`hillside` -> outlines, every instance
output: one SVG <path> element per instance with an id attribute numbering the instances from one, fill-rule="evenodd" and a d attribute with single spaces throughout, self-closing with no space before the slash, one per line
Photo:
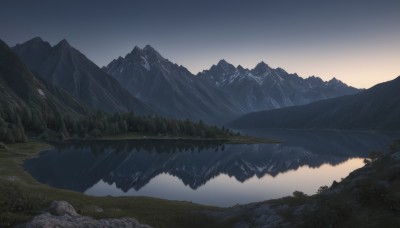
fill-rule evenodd
<path id="1" fill-rule="evenodd" d="M 86 115 L 90 110 L 82 105 L 75 99 L 62 90 L 49 83 L 44 82 L 34 76 L 4 42 L 0 40 L 0 134 L 0 140 L 11 141 L 24 141 L 24 131 L 39 133 L 47 128 L 46 122 L 51 122 L 59 125 L 61 116 L 68 116 L 73 119 Z"/>
<path id="2" fill-rule="evenodd" d="M 324 100 L 306 105 L 284 108 L 252 113 L 243 116 L 235 120 L 229 124 L 230 127 L 239 129 L 250 128 L 302 128 L 325 129 L 350 129 L 369 130 L 373 129 L 390 130 L 400 130 L 400 98 L 399 94 L 400 88 L 400 77 L 395 78 L 397 79 L 379 84 L 369 89 L 357 94 Z"/>

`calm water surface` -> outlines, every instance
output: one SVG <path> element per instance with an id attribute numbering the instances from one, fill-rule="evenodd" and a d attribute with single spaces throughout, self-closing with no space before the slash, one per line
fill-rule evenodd
<path id="1" fill-rule="evenodd" d="M 250 134 L 283 140 L 282 144 L 231 145 L 220 142 L 163 140 L 94 141 L 74 141 L 55 145 L 54 149 L 42 152 L 37 158 L 27 160 L 24 164 L 25 169 L 37 180 L 50 186 L 82 192 L 89 195 L 104 196 L 148 196 L 173 200 L 182 200 L 209 205 L 230 206 L 286 196 L 297 190 L 313 195 L 321 185 L 330 185 L 334 180 L 338 181 L 363 165 L 363 159 L 372 150 L 387 150 L 390 143 L 395 139 L 400 138 L 400 133 L 388 132 L 311 131 L 298 130 L 259 130 L 246 132 Z"/>

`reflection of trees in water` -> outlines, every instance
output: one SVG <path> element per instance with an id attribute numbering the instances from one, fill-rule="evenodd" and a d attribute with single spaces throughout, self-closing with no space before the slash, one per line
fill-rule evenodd
<path id="1" fill-rule="evenodd" d="M 349 157 L 337 154 L 314 153 L 307 149 L 279 144 L 231 145 L 224 145 L 224 141 L 190 140 L 149 140 L 103 141 L 78 141 L 55 144 L 56 149 L 42 154 L 37 158 L 27 161 L 25 167 L 35 178 L 56 187 L 70 189 L 82 192 L 101 180 L 109 184 L 115 183 L 117 187 L 125 192 L 131 189 L 139 190 L 160 174 L 165 173 L 175 176 L 192 189 L 196 189 L 221 174 L 225 174 L 241 182 L 245 181 L 254 176 L 260 178 L 267 174 L 273 177 L 289 170 L 295 170 L 304 165 L 317 168 L 325 163 L 336 164 L 346 161 Z"/>
<path id="2" fill-rule="evenodd" d="M 134 140 L 123 140 L 117 141 L 113 140 L 105 141 L 107 140 L 98 141 L 78 140 L 61 143 L 54 143 L 55 147 L 61 152 L 66 150 L 77 149 L 75 150 L 89 149 L 93 154 L 98 155 L 103 153 L 108 149 L 112 149 L 115 153 L 128 152 L 143 151 L 159 153 L 193 152 L 201 152 L 207 150 L 212 150 L 216 152 L 225 150 L 225 141 L 221 140 L 188 140 L 184 139 L 180 140 L 156 139 L 136 139 Z"/>
<path id="3" fill-rule="evenodd" d="M 289 135 L 284 135 L 285 130 L 282 134 L 285 142 L 281 144 L 264 144 L 240 145 L 224 144 L 224 141 L 201 140 L 183 140 L 143 139 L 119 141 L 91 141 L 79 140 L 55 144 L 55 149 L 41 154 L 39 157 L 26 161 L 24 166 L 36 179 L 55 187 L 64 188 L 83 192 L 101 180 L 115 185 L 124 191 L 131 189 L 139 190 L 159 174 L 166 173 L 178 178 L 187 186 L 195 190 L 220 174 L 225 174 L 241 182 L 245 181 L 254 176 L 260 178 L 266 175 L 274 176 L 292 170 L 296 170 L 300 167 L 306 165 L 313 168 L 318 168 L 324 164 L 336 165 L 346 161 L 352 157 L 364 157 L 371 148 L 385 148 L 392 138 L 375 133 L 343 133 L 335 131 L 321 132 L 303 132 L 291 131 Z"/>

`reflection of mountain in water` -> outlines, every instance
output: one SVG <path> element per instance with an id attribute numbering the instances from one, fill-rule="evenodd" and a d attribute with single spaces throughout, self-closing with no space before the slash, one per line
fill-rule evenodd
<path id="1" fill-rule="evenodd" d="M 53 187 L 68 189 L 83 192 L 101 180 L 110 184 L 115 183 L 117 187 L 126 192 L 130 189 L 138 190 L 159 174 L 166 173 L 177 177 L 182 180 L 184 184 L 196 189 L 222 173 L 235 177 L 238 181 L 242 182 L 254 176 L 261 177 L 267 174 L 274 176 L 289 170 L 294 170 L 304 165 L 312 167 L 318 167 L 325 163 L 335 165 L 345 161 L 351 157 L 363 157 L 372 149 L 384 149 L 394 137 L 375 133 L 313 132 L 314 133 L 294 131 L 275 132 L 286 143 L 278 144 L 232 145 L 221 142 L 173 140 L 91 141 L 81 141 L 55 145 L 55 149 L 43 152 L 39 157 L 26 161 L 24 165 L 34 178 Z"/>

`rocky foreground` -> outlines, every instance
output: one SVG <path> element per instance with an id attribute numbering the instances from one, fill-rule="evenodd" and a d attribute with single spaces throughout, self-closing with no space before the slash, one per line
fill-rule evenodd
<path id="1" fill-rule="evenodd" d="M 385 155 L 378 153 L 365 160 L 366 166 L 354 171 L 339 182 L 335 182 L 329 187 L 326 186 L 321 188 L 316 195 L 308 196 L 300 192 L 295 192 L 293 196 L 280 199 L 246 205 L 240 205 L 232 208 L 224 212 L 219 212 L 207 211 L 206 214 L 220 221 L 220 224 L 238 228 L 255 227 L 400 227 L 400 150 L 396 150 L 389 154 Z"/>
<path id="2" fill-rule="evenodd" d="M 370 158 L 365 160 L 366 165 L 350 174 L 339 182 L 335 182 L 329 187 L 321 187 L 316 195 L 308 196 L 300 192 L 296 192 L 291 196 L 269 201 L 237 206 L 225 209 L 210 208 L 197 210 L 193 213 L 202 217 L 206 221 L 191 221 L 196 226 L 201 228 L 205 224 L 209 227 L 234 227 L 238 228 L 255 227 L 383 227 L 400 227 L 400 144 L 393 147 L 391 153 L 384 154 L 375 152 L 371 154 Z M 64 201 L 53 201 L 48 209 L 35 217 L 29 222 L 18 227 L 150 227 L 146 225 L 141 224 L 134 218 L 103 219 L 97 220 L 93 218 L 79 215 L 71 205 Z M 18 194 L 15 198 L 28 200 L 29 205 L 32 204 L 29 198 L 25 199 L 22 195 Z M 10 202 L 3 198 L 3 205 L 7 206 Z M 12 194 L 14 188 L 9 188 L 12 190 L 3 192 Z M 95 212 L 102 212 L 102 208 L 98 207 Z M 32 209 L 26 212 L 33 213 L 37 210 Z M 5 212 L 4 216 L 11 215 Z M 20 207 L 9 211 L 14 211 Z M 196 223 L 201 222 L 201 226 Z"/>
<path id="3" fill-rule="evenodd" d="M 21 227 L 32 228 L 51 228 L 55 227 L 74 228 L 109 228 L 113 227 L 136 228 L 150 228 L 150 226 L 141 224 L 135 219 L 131 218 L 111 219 L 103 219 L 97 220 L 93 218 L 79 215 L 75 210 L 72 205 L 67 202 L 63 201 L 53 201 L 48 209 L 42 214 L 35 217 L 28 223 Z"/>

